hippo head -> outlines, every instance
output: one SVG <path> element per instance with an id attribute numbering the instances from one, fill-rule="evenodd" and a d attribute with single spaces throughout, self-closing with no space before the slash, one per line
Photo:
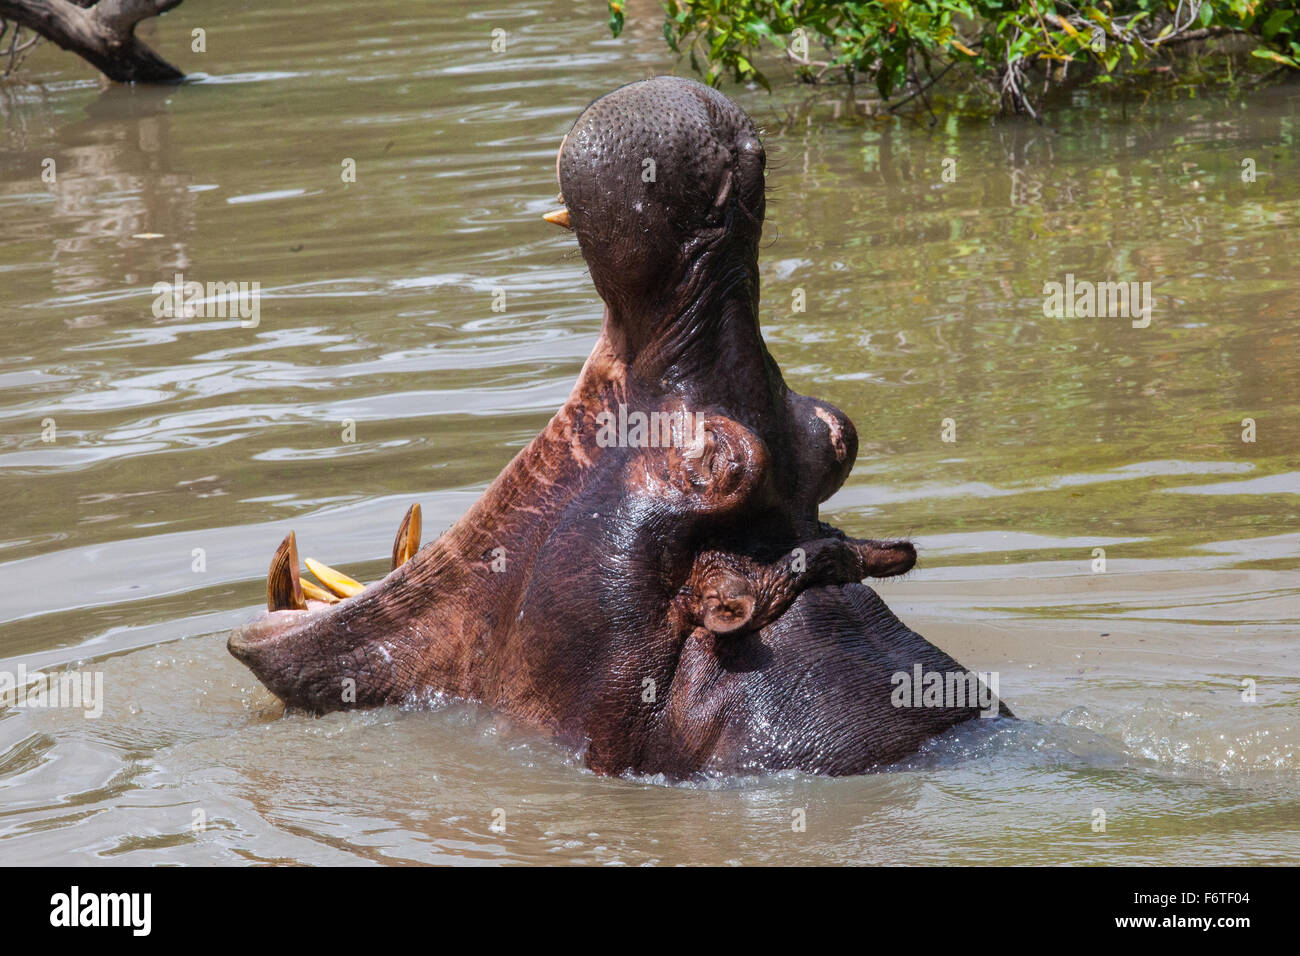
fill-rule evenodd
<path id="1" fill-rule="evenodd" d="M 936 733 L 991 709 L 986 687 L 897 619 L 862 579 L 905 573 L 916 561 L 910 543 L 853 539 L 819 520 L 818 506 L 844 483 L 857 454 L 856 429 L 840 409 L 789 390 L 758 329 L 758 247 L 764 213 L 765 153 L 751 120 L 723 94 L 688 79 L 659 77 L 620 88 L 590 104 L 564 139 L 556 162 L 564 208 L 546 217 L 573 230 L 605 307 L 602 331 L 568 400 L 534 441 L 511 461 L 465 516 L 436 541 L 419 550 L 418 506 L 399 530 L 391 574 L 369 588 L 309 560 L 324 589 L 301 579 L 293 534 L 277 550 L 268 581 L 268 614 L 232 635 L 229 649 L 287 704 L 317 711 L 408 701 L 436 693 L 476 700 L 578 746 L 597 772 L 694 773 L 795 769 L 834 774 L 862 772 L 902 758 Z M 900 693 L 900 675 L 962 675 L 971 694 L 925 702 Z"/>

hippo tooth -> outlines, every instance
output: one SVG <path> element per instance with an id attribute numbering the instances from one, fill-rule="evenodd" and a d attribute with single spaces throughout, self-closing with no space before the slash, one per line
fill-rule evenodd
<path id="1" fill-rule="evenodd" d="M 300 582 L 302 590 L 305 596 L 310 599 L 330 604 L 338 603 L 339 599 L 336 595 L 316 585 L 309 581 L 301 580 Z"/>
<path id="2" fill-rule="evenodd" d="M 304 558 L 304 563 L 316 578 L 338 597 L 347 598 L 354 596 L 364 590 L 364 586 L 350 577 L 311 558 Z"/>
<path id="3" fill-rule="evenodd" d="M 392 569 L 398 568 L 413 556 L 420 548 L 422 518 L 420 505 L 416 502 L 408 510 L 399 527 L 394 544 L 392 556 Z"/>
<path id="4" fill-rule="evenodd" d="M 569 212 L 566 207 L 548 213 L 543 216 L 544 221 L 550 222 L 568 229 L 572 229 Z"/>
<path id="5" fill-rule="evenodd" d="M 306 609 L 306 602 L 298 570 L 298 557 L 295 534 L 291 531 L 277 548 L 271 563 L 267 580 L 267 604 L 269 610 Z"/>

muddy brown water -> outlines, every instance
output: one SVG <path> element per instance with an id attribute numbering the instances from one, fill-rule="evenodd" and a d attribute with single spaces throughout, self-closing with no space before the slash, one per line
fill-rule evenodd
<path id="1" fill-rule="evenodd" d="M 824 514 L 854 535 L 914 535 L 922 566 L 879 589 L 900 616 L 973 669 L 998 672 L 1001 693 L 1025 722 L 988 722 L 938 741 L 894 772 L 839 781 L 791 775 L 679 785 L 591 776 L 572 755 L 469 704 L 289 717 L 224 649 L 228 629 L 256 614 L 272 549 L 290 527 L 306 552 L 368 580 L 383 573 L 396 524 L 410 501 L 423 503 L 427 536 L 449 525 L 562 402 L 597 332 L 600 307 L 570 236 L 539 221 L 555 199 L 553 154 L 568 124 L 594 95 L 675 65 L 646 19 L 615 42 L 589 4 L 395 4 L 384 23 L 278 1 L 243 7 L 185 4 L 146 31 L 195 80 L 172 90 L 104 89 L 84 64 L 50 47 L 31 57 L 22 84 L 0 88 L 0 384 L 0 671 L 100 674 L 103 711 L 10 706 L 0 711 L 0 863 L 248 863 L 1289 862 L 1300 860 L 1300 343 L 1295 292 L 1300 254 L 1299 97 L 1294 89 L 1261 89 L 1241 103 L 1171 98 L 1137 107 L 1083 100 L 1045 127 L 944 119 L 937 125 L 838 118 L 800 89 L 729 90 L 766 128 L 772 192 L 762 261 L 765 335 L 792 386 L 843 407 L 863 437 L 856 470 Z M 186 280 L 260 283 L 258 326 L 212 315 L 155 317 L 153 283 Z M 1045 316 L 1044 283 L 1150 281 L 1151 318 Z M 207 53 L 188 51 L 193 27 L 207 29 Z M 507 30 L 505 53 L 490 52 L 492 29 Z"/>

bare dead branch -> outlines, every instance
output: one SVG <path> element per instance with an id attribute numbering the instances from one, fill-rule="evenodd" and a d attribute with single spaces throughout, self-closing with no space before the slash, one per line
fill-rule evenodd
<path id="1" fill-rule="evenodd" d="M 158 15 L 179 5 L 182 0 L 103 0 L 87 8 L 67 0 L 0 0 L 0 19 L 29 29 L 88 61 L 112 80 L 119 82 L 170 83 L 184 79 L 184 74 L 135 37 L 134 30 L 140 21 Z"/>

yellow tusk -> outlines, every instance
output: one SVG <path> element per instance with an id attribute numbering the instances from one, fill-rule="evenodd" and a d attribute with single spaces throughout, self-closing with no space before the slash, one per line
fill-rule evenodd
<path id="1" fill-rule="evenodd" d="M 336 595 L 306 580 L 301 580 L 300 583 L 303 593 L 306 598 L 330 604 L 338 603 L 339 599 Z"/>
<path id="2" fill-rule="evenodd" d="M 273 557 L 268 574 L 267 583 L 267 606 L 270 611 L 289 609 L 303 610 L 307 608 L 298 570 L 298 558 L 295 534 L 291 531 L 279 545 Z"/>
<path id="3" fill-rule="evenodd" d="M 572 229 L 569 212 L 566 208 L 562 208 L 548 213 L 542 217 L 546 221 L 561 226 L 567 229 Z"/>
<path id="4" fill-rule="evenodd" d="M 342 598 L 349 598 L 364 590 L 364 586 L 346 575 L 310 558 L 304 558 L 304 562 L 313 575 L 332 592 Z"/>
<path id="5" fill-rule="evenodd" d="M 392 568 L 396 569 L 410 559 L 420 548 L 422 518 L 420 505 L 416 503 L 409 508 L 400 525 L 394 544 L 392 556 Z"/>

